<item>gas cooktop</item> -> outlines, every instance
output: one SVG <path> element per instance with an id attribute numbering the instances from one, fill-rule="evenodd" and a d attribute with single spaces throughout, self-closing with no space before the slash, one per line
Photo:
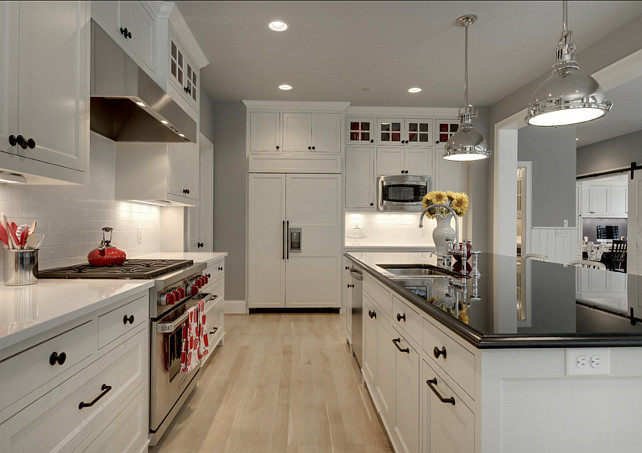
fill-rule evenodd
<path id="1" fill-rule="evenodd" d="M 39 278 L 62 278 L 127 279 L 150 279 L 182 269 L 192 265 L 194 260 L 147 259 L 128 259 L 121 265 L 109 266 L 101 267 L 88 264 L 82 264 L 56 268 L 47 269 L 38 271 L 36 277 Z"/>

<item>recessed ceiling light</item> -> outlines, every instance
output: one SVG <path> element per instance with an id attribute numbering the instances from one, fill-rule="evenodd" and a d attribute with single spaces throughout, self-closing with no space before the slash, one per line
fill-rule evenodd
<path id="1" fill-rule="evenodd" d="M 286 91 L 291 90 L 293 87 L 291 85 L 287 84 L 281 84 L 280 86 L 279 84 L 279 89 Z"/>
<path id="2" fill-rule="evenodd" d="M 138 101 L 135 103 L 139 106 L 144 107 L 147 105 L 144 102 Z"/>
<path id="3" fill-rule="evenodd" d="M 371 88 L 369 87 L 364 87 L 360 90 L 366 92 L 371 90 Z"/>
<path id="4" fill-rule="evenodd" d="M 422 91 L 422 89 L 418 87 L 411 87 L 413 88 L 409 88 L 408 91 L 410 93 L 418 93 Z"/>
<path id="5" fill-rule="evenodd" d="M 576 138 L 576 141 L 579 141 L 579 138 Z"/>
<path id="6" fill-rule="evenodd" d="M 271 30 L 275 31 L 280 32 L 287 30 L 288 26 L 285 22 L 279 20 L 275 20 L 275 21 L 270 22 L 268 26 Z"/>

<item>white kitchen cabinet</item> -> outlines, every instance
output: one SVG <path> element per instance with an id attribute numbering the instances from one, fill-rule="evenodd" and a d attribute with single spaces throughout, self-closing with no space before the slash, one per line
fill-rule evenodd
<path id="1" fill-rule="evenodd" d="M 208 283 L 200 289 L 204 293 L 211 293 L 214 299 L 208 303 L 206 314 L 206 331 L 209 336 L 210 352 L 203 361 L 204 364 L 209 360 L 215 347 L 219 344 L 223 344 L 225 332 L 224 317 L 225 293 L 225 258 L 221 259 L 209 265 L 202 274 L 209 277 Z"/>
<path id="2" fill-rule="evenodd" d="M 414 148 L 392 147 L 377 147 L 376 151 L 377 165 L 376 176 L 404 174 L 424 176 L 432 176 L 433 172 L 433 154 L 434 152 L 432 148 Z"/>
<path id="3" fill-rule="evenodd" d="M 377 316 L 382 316 L 368 294 L 363 293 L 363 318 L 362 341 L 363 355 L 362 372 L 367 385 L 373 395 L 376 383 L 375 373 L 377 366 Z"/>
<path id="4" fill-rule="evenodd" d="M 606 186 L 599 185 L 589 186 L 589 212 L 596 216 L 607 215 L 609 212 L 607 198 L 608 200 L 608 193 L 607 195 L 608 187 Z"/>
<path id="5" fill-rule="evenodd" d="M 3 81 L 0 88 L 0 168 L 26 175 L 28 182 L 43 184 L 55 180 L 76 183 L 85 183 L 88 177 L 89 147 L 89 42 L 90 35 L 89 6 L 86 2 L 3 2 L 0 6 L 0 21 L 4 24 L 0 37 L 0 71 Z"/>
<path id="6" fill-rule="evenodd" d="M 379 314 L 376 318 L 376 368 L 375 390 L 381 417 L 385 422 L 389 429 L 393 428 L 395 420 L 394 416 L 395 404 L 395 399 L 394 395 L 395 389 L 395 348 L 391 341 L 394 335 L 389 318 L 384 315 L 384 311 L 380 310 Z"/>
<path id="7" fill-rule="evenodd" d="M 442 149 L 444 148 L 449 138 L 457 132 L 459 128 L 459 120 L 435 119 L 435 142 L 436 146 Z"/>
<path id="8" fill-rule="evenodd" d="M 341 307 L 341 255 L 341 205 L 341 176 L 333 174 L 249 174 L 248 237 L 248 304 L 250 308 L 271 307 Z"/>
<path id="9" fill-rule="evenodd" d="M 198 205 L 199 185 L 199 152 L 197 144 L 187 143 L 116 143 L 116 199 L 135 200 L 165 204 L 170 204 L 193 206 Z"/>
<path id="10" fill-rule="evenodd" d="M 281 125 L 279 112 L 249 112 L 250 152 L 275 152 L 281 150 Z"/>
<path id="11" fill-rule="evenodd" d="M 169 83 L 173 85 L 180 94 L 181 98 L 189 105 L 192 111 L 198 112 L 200 100 L 200 68 L 195 64 L 173 32 L 170 29 L 169 56 L 168 60 L 169 64 Z"/>
<path id="12" fill-rule="evenodd" d="M 345 205 L 346 209 L 359 209 L 376 210 L 375 203 L 375 180 L 374 169 L 375 151 L 374 147 L 355 147 L 351 146 L 346 148 L 345 165 Z"/>
<path id="13" fill-rule="evenodd" d="M 347 124 L 347 134 L 346 141 L 348 145 L 374 144 L 376 134 L 374 130 L 375 118 L 348 118 L 346 122 Z"/>
<path id="14" fill-rule="evenodd" d="M 106 442 L 104 432 L 119 433 L 107 444 L 119 451 L 137 452 L 147 447 L 148 439 L 148 411 L 149 301 L 146 289 L 125 299 L 111 303 L 97 311 L 80 316 L 57 328 L 28 339 L 10 354 L 11 366 L 4 360 L 0 370 L 10 373 L 13 378 L 3 380 L 3 395 L 12 395 L 10 399 L 4 398 L 0 404 L 0 451 L 24 452 L 41 451 L 67 451 L 84 450 L 86 445 Z M 135 316 L 138 322 L 123 324 L 123 314 Z M 100 348 L 101 338 L 109 340 Z"/>
<path id="15" fill-rule="evenodd" d="M 156 22 L 154 17 L 146 8 L 144 3 L 139 1 L 91 1 L 91 17 L 125 51 L 150 77 L 154 78 L 156 73 L 155 49 L 156 33 Z"/>
<path id="16" fill-rule="evenodd" d="M 396 119 L 383 118 L 379 118 L 377 124 L 377 144 L 386 146 L 395 145 L 420 146 L 422 147 L 433 146 L 432 132 L 433 124 L 433 119 L 395 118 Z"/>
<path id="17" fill-rule="evenodd" d="M 199 162 L 198 166 L 199 176 L 198 183 L 199 187 L 198 196 L 198 206 L 185 208 L 186 213 L 185 218 L 185 229 L 187 232 L 186 240 L 184 245 L 185 251 L 198 252 L 213 252 L 213 204 L 214 200 L 213 185 L 214 163 L 213 144 L 200 133 L 199 140 Z"/>
<path id="18" fill-rule="evenodd" d="M 602 179 L 584 181 L 580 181 L 582 200 L 581 212 L 583 217 L 605 217 L 624 218 L 628 217 L 628 187 L 625 179 L 602 178 Z"/>
<path id="19" fill-rule="evenodd" d="M 394 418 L 394 430 L 400 451 L 407 453 L 420 452 L 420 435 L 419 431 L 420 411 L 419 378 L 419 355 L 406 338 L 395 329 L 391 329 L 392 336 L 391 340 L 394 350 L 394 405 L 395 409 Z"/>
<path id="20" fill-rule="evenodd" d="M 433 190 L 447 191 L 462 192 L 466 191 L 466 168 L 463 162 L 452 161 L 443 159 L 443 149 L 437 149 L 435 153 L 435 179 L 433 182 Z"/>
<path id="21" fill-rule="evenodd" d="M 344 274 L 346 283 L 346 288 L 344 302 L 344 308 L 342 312 L 345 325 L 345 329 L 348 343 L 351 345 L 352 343 L 352 315 L 353 297 L 354 279 L 351 273 L 351 267 L 347 265 L 344 266 L 345 272 Z"/>
<path id="22" fill-rule="evenodd" d="M 335 113 L 283 113 L 283 151 L 290 152 L 312 151 L 326 153 L 337 153 L 341 152 L 341 114 Z"/>
<path id="23" fill-rule="evenodd" d="M 621 186 L 611 186 L 608 195 L 609 195 L 609 199 L 610 215 L 618 217 L 628 217 L 628 188 L 625 184 Z"/>
<path id="24" fill-rule="evenodd" d="M 447 451 L 454 453 L 469 453 L 475 451 L 475 419 L 474 414 L 462 400 L 446 383 L 446 379 L 424 360 L 422 360 L 421 378 L 420 382 L 421 390 L 422 420 L 421 429 L 423 448 L 423 453 L 439 453 Z"/>

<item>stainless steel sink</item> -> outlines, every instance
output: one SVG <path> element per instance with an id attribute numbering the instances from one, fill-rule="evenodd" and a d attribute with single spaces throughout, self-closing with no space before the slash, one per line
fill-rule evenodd
<path id="1" fill-rule="evenodd" d="M 377 264 L 377 266 L 383 269 L 388 273 L 393 274 L 388 278 L 397 279 L 413 279 L 436 278 L 440 278 L 456 276 L 452 271 L 428 264 Z"/>

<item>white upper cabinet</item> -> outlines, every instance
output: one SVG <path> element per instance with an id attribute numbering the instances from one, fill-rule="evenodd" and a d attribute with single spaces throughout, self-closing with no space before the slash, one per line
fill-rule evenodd
<path id="1" fill-rule="evenodd" d="M 156 34 L 155 18 L 140 1 L 91 1 L 91 16 L 128 54 L 133 59 L 153 78 L 156 73 L 155 48 Z"/>
<path id="2" fill-rule="evenodd" d="M 89 99 L 89 10 L 87 2 L 1 2 L 0 7 L 0 21 L 3 25 L 0 35 L 0 72 L 2 79 L 0 86 L 0 168 L 26 175 L 29 182 L 46 183 L 52 180 L 80 183 L 86 182 L 88 169 L 89 137 L 88 103 Z"/>
<path id="3" fill-rule="evenodd" d="M 199 152 L 198 145 L 193 143 L 172 143 L 168 145 L 168 153 L 170 164 L 168 168 L 169 193 L 198 202 L 199 196 Z"/>
<path id="4" fill-rule="evenodd" d="M 335 113 L 283 113 L 283 151 L 290 152 L 312 151 L 316 152 L 337 153 L 341 152 L 341 114 Z"/>
<path id="5" fill-rule="evenodd" d="M 249 114 L 250 120 L 250 152 L 272 152 L 279 151 L 281 147 L 280 120 L 280 112 L 252 112 Z"/>
<path id="6" fill-rule="evenodd" d="M 581 189 L 581 215 L 588 218 L 593 217 L 603 217 L 624 218 L 628 217 L 628 188 L 626 176 L 616 177 L 600 178 L 592 180 L 583 180 L 579 182 Z"/>
<path id="7" fill-rule="evenodd" d="M 375 152 L 374 147 L 355 147 L 351 146 L 346 148 L 345 165 L 345 207 L 348 209 L 362 209 L 375 210 L 375 189 L 374 166 L 374 158 Z"/>
<path id="8" fill-rule="evenodd" d="M 437 149 L 435 155 L 435 179 L 433 182 L 433 190 L 461 192 L 466 191 L 466 182 L 467 178 L 465 173 L 466 169 L 463 162 L 452 161 L 443 159 L 444 149 Z"/>
<path id="9" fill-rule="evenodd" d="M 199 93 L 200 73 L 200 69 L 193 63 L 181 44 L 174 34 L 170 32 L 169 59 L 169 82 L 173 84 L 180 93 L 182 97 L 194 110 L 198 111 L 200 98 Z"/>
<path id="10" fill-rule="evenodd" d="M 446 143 L 452 135 L 458 131 L 459 127 L 459 120 L 451 120 L 435 119 L 435 142 L 436 146 L 446 147 L 445 146 Z"/>
<path id="11" fill-rule="evenodd" d="M 370 144 L 375 144 L 375 135 L 374 128 L 375 120 L 372 118 L 349 118 L 347 121 L 347 142 L 349 145 Z"/>
<path id="12" fill-rule="evenodd" d="M 401 147 L 377 147 L 376 155 L 377 157 L 377 176 L 404 174 L 424 176 L 432 176 L 433 148 L 409 148 L 405 149 Z"/>
<path id="13" fill-rule="evenodd" d="M 403 145 L 420 146 L 424 147 L 433 145 L 432 133 L 433 123 L 433 119 L 417 119 L 407 118 L 403 119 L 399 118 L 395 119 L 379 118 L 378 121 L 377 140 L 377 144 L 382 145 Z"/>

